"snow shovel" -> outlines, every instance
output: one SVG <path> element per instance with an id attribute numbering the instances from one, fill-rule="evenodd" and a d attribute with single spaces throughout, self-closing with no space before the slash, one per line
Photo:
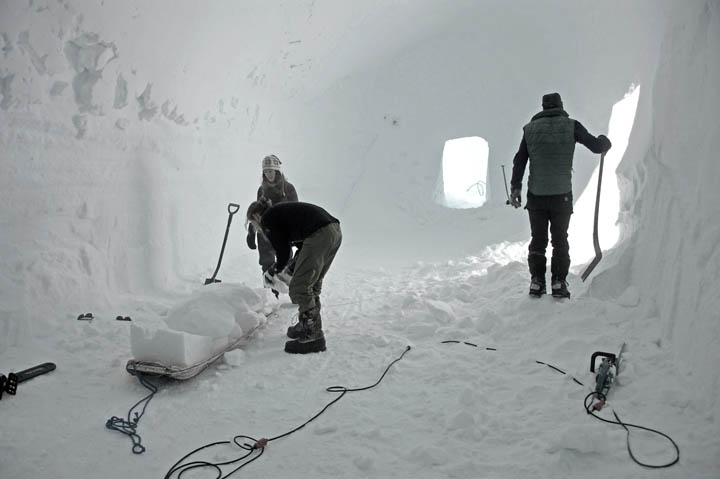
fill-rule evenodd
<path id="1" fill-rule="evenodd" d="M 228 211 L 229 215 L 228 219 L 225 233 L 222 245 L 218 262 L 215 270 L 212 277 L 206 279 L 204 285 L 207 285 L 213 283 L 221 282 L 216 276 L 220 268 L 221 263 L 228 236 L 229 231 L 232 220 L 233 215 L 238 212 L 239 208 L 239 204 L 229 203 L 228 206 Z"/>
<path id="2" fill-rule="evenodd" d="M 602 251 L 599 244 L 598 231 L 598 225 L 599 211 L 601 187 L 603 168 L 605 153 L 602 153 L 600 159 L 596 200 L 594 218 L 593 241 L 595 253 L 595 256 L 591 262 L 582 273 L 581 278 L 583 282 L 584 282 L 600 261 L 602 258 Z"/>

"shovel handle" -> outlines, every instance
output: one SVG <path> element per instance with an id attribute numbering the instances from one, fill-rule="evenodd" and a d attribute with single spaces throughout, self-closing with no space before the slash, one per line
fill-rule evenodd
<path id="1" fill-rule="evenodd" d="M 228 206 L 228 213 L 231 215 L 233 215 L 239 211 L 239 205 L 234 203 L 229 203 Z"/>
<path id="2" fill-rule="evenodd" d="M 506 176 L 504 166 L 506 165 L 501 165 L 502 171 L 503 172 L 504 186 L 506 191 L 506 195 L 507 199 L 505 204 L 508 205 L 512 204 L 511 203 L 509 194 L 507 184 Z"/>

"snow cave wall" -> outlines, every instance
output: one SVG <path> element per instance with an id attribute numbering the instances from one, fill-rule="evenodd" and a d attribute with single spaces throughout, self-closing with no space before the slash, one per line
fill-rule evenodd
<path id="1" fill-rule="evenodd" d="M 720 107 L 720 94 L 716 86 L 720 77 L 720 3 L 714 1 L 676 2 L 669 11 L 660 50 L 660 60 L 652 80 L 652 92 L 643 99 L 629 147 L 618 170 L 622 195 L 620 217 L 624 224 L 623 240 L 607 261 L 614 266 L 596 276 L 593 281 L 593 291 L 600 295 L 618 296 L 629 286 L 640 289 L 643 317 L 638 317 L 637 327 L 646 328 L 648 338 L 655 338 L 659 346 L 671 346 L 691 388 L 697 392 L 698 406 L 720 418 L 720 375 L 716 372 L 720 361 L 720 259 L 720 205 L 716 181 L 720 176 L 717 148 L 714 144 L 720 136 L 720 123 L 716 117 Z"/>

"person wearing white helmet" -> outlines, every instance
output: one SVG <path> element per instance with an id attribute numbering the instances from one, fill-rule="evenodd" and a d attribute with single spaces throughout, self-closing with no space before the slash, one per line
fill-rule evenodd
<path id="1" fill-rule="evenodd" d="M 264 198 L 274 205 L 289 202 L 298 202 L 298 196 L 294 185 L 288 181 L 282 171 L 281 167 L 282 163 L 276 155 L 272 154 L 264 157 L 262 161 L 262 179 L 261 184 L 257 191 L 257 200 Z M 259 263 L 264 274 L 276 261 L 276 253 L 271 243 L 262 235 L 257 233 L 253 225 L 249 223 L 248 227 L 247 242 L 249 249 L 257 249 L 259 253 Z M 280 292 L 273 289 L 273 292 L 277 298 Z"/>

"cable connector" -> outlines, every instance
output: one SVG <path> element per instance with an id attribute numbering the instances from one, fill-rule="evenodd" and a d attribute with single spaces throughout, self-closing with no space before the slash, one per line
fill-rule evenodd
<path id="1" fill-rule="evenodd" d="M 264 438 L 262 438 L 258 440 L 253 447 L 253 449 L 261 449 L 265 448 L 268 442 L 268 439 Z"/>

